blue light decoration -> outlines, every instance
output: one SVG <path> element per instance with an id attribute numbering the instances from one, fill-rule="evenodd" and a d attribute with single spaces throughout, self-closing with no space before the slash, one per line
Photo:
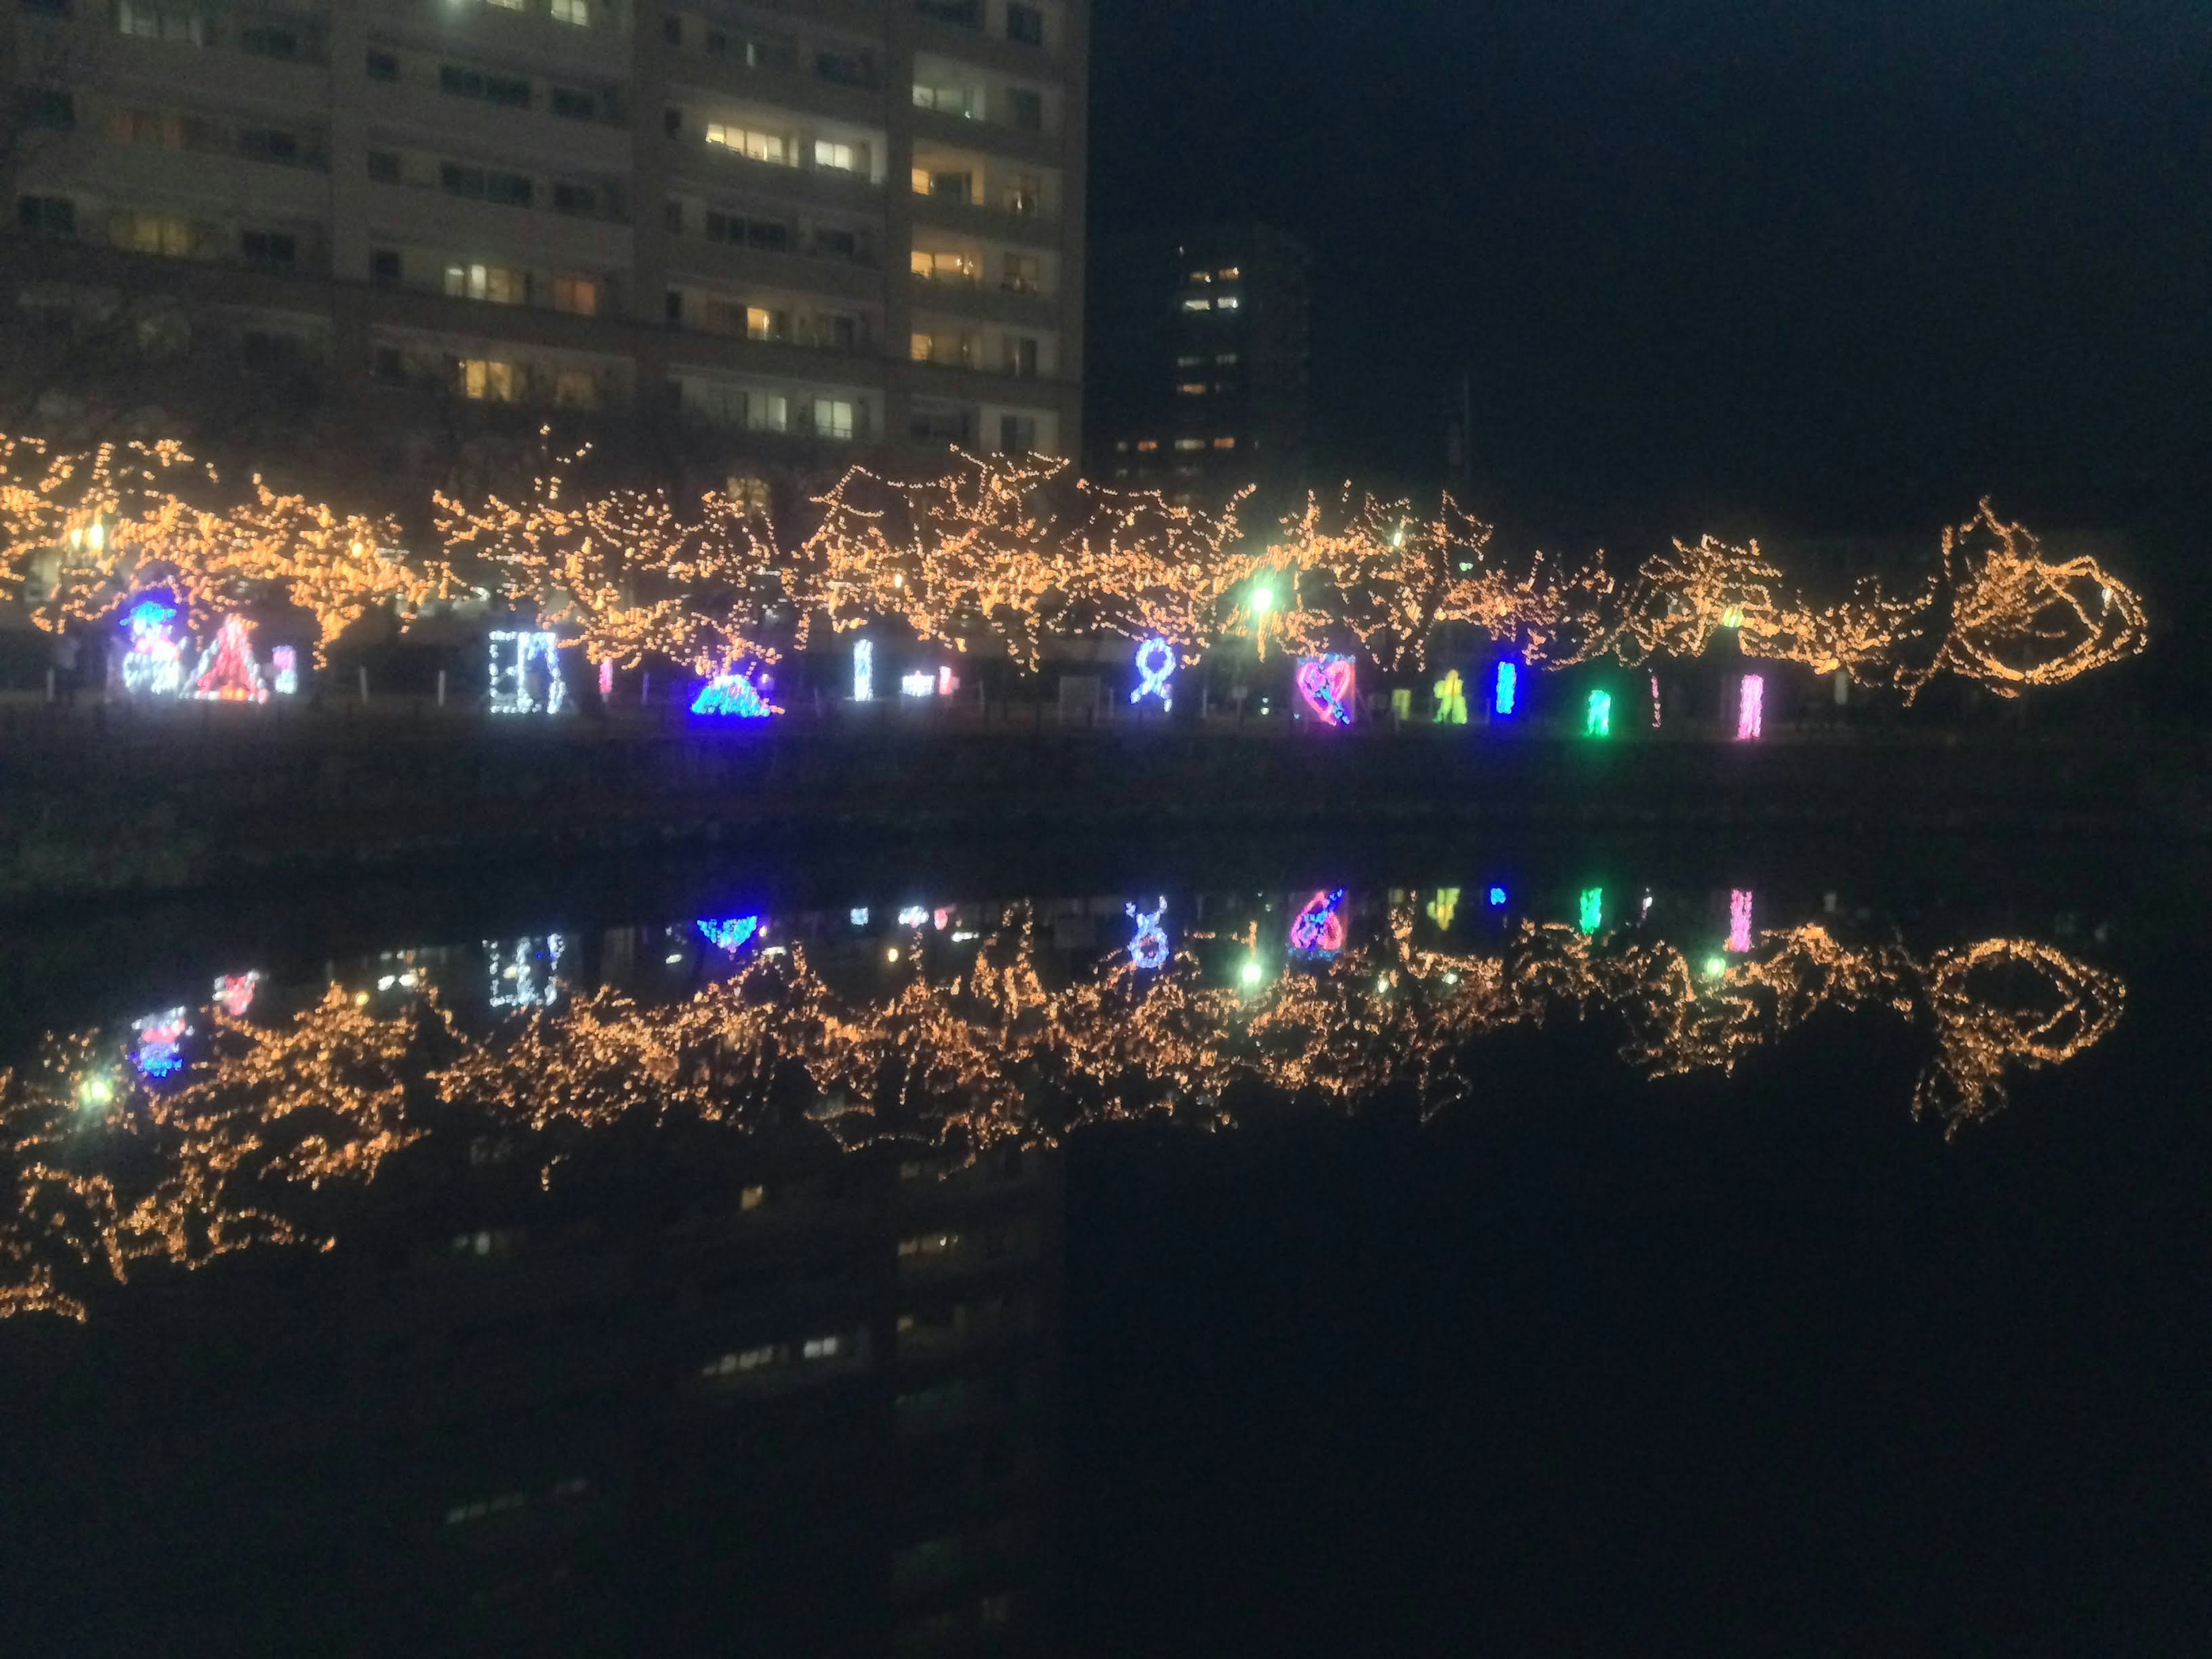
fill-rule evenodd
<path id="1" fill-rule="evenodd" d="M 157 1081 L 173 1076 L 184 1066 L 181 1042 L 192 1030 L 187 1010 L 180 1006 L 135 1021 L 137 1042 L 131 1061 L 142 1076 Z"/>
<path id="2" fill-rule="evenodd" d="M 1313 960 L 1335 957 L 1345 946 L 1347 933 L 1340 909 L 1346 896 L 1346 889 L 1317 890 L 1290 922 L 1289 944 L 1293 953 Z"/>
<path id="3" fill-rule="evenodd" d="M 288 696 L 298 695 L 299 684 L 296 648 L 287 644 L 272 647 L 271 659 L 273 689 L 276 695 Z"/>
<path id="4" fill-rule="evenodd" d="M 183 642 L 172 625 L 179 617 L 177 608 L 150 594 L 139 599 L 126 614 L 125 623 L 129 646 L 120 670 L 126 690 L 136 696 L 178 696 L 184 685 Z"/>
<path id="5" fill-rule="evenodd" d="M 1129 701 L 1133 707 L 1148 696 L 1157 696 L 1164 710 L 1172 711 L 1172 682 L 1177 665 L 1177 656 L 1172 646 L 1164 638 L 1153 637 L 1139 645 L 1134 663 L 1143 682 L 1130 693 Z"/>
<path id="6" fill-rule="evenodd" d="M 866 702 L 874 700 L 873 682 L 874 649 L 872 641 L 862 637 L 855 642 L 853 658 L 853 681 L 852 699 L 857 702 Z"/>
<path id="7" fill-rule="evenodd" d="M 1352 705 L 1356 693 L 1355 666 L 1352 658 L 1338 655 L 1301 659 L 1294 678 L 1297 690 L 1309 708 L 1322 722 L 1340 728 L 1348 728 L 1353 721 Z"/>
<path id="8" fill-rule="evenodd" d="M 1507 890 L 1500 886 L 1492 886 L 1489 889 L 1487 896 L 1489 906 L 1493 908 L 1502 908 L 1507 902 Z"/>
<path id="9" fill-rule="evenodd" d="M 1495 714 L 1500 718 L 1510 718 L 1516 714 L 1517 707 L 1518 665 L 1512 660 L 1504 659 L 1497 663 L 1493 705 Z"/>
<path id="10" fill-rule="evenodd" d="M 733 957 L 759 933 L 763 919 L 757 914 L 744 916 L 719 920 L 701 919 L 695 924 L 703 939 Z"/>
<path id="11" fill-rule="evenodd" d="M 763 690 L 745 672 L 728 670 L 708 682 L 690 707 L 695 715 L 752 720 L 768 718 L 782 712 L 781 707 L 768 701 L 763 694 Z"/>
<path id="12" fill-rule="evenodd" d="M 1578 905 L 1578 928 L 1585 936 L 1595 936 L 1601 929 L 1602 922 L 1603 890 L 1601 886 L 1581 890 Z"/>
<path id="13" fill-rule="evenodd" d="M 849 921 L 851 926 L 856 928 L 864 928 L 868 926 L 871 919 L 871 909 L 866 907 L 854 907 L 849 910 Z"/>
<path id="14" fill-rule="evenodd" d="M 1140 912 L 1132 902 L 1125 904 L 1127 914 L 1137 925 L 1129 946 L 1133 967 L 1141 971 L 1156 971 L 1165 967 L 1170 957 L 1170 945 L 1161 923 L 1168 905 L 1164 895 L 1152 912 Z"/>
<path id="15" fill-rule="evenodd" d="M 553 632 L 539 630 L 495 630 L 489 635 L 489 707 L 491 713 L 508 714 L 558 714 L 566 707 L 566 691 L 558 661 L 557 641 Z M 537 696 L 532 683 L 533 665 L 544 677 L 544 696 Z"/>

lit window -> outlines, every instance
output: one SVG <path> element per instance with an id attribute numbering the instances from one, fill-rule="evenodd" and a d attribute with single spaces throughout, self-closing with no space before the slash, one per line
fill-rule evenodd
<path id="1" fill-rule="evenodd" d="M 1232 351 L 1218 354 L 1214 360 L 1217 365 L 1225 367 L 1235 366 L 1239 361 L 1237 353 Z"/>
<path id="2" fill-rule="evenodd" d="M 1124 440 L 1116 441 L 1115 447 L 1117 453 L 1127 453 L 1129 449 L 1129 444 L 1127 441 Z"/>
<path id="3" fill-rule="evenodd" d="M 784 394 L 750 393 L 746 395 L 746 425 L 752 429 L 781 432 L 787 431 L 789 427 L 789 400 Z"/>
<path id="4" fill-rule="evenodd" d="M 587 27 L 590 21 L 589 0 L 551 0 L 550 11 L 554 21 L 579 27 Z"/>
<path id="5" fill-rule="evenodd" d="M 126 213 L 115 216 L 111 221 L 111 240 L 117 246 L 133 252 L 186 258 L 194 252 L 196 239 L 191 222 L 179 216 L 143 213 Z"/>
<path id="6" fill-rule="evenodd" d="M 526 9 L 526 0 L 485 0 L 487 3 L 500 9 L 520 12 Z"/>
<path id="7" fill-rule="evenodd" d="M 903 1239 L 898 1242 L 897 1255 L 901 1257 L 925 1257 L 948 1255 L 958 1248 L 962 1235 L 956 1231 L 921 1235 Z"/>
<path id="8" fill-rule="evenodd" d="M 1202 270 L 1190 272 L 1188 280 L 1192 284 L 1206 284 L 1211 283 L 1212 277 L 1209 272 Z"/>
<path id="9" fill-rule="evenodd" d="M 1181 301 L 1182 310 L 1192 312 L 1202 312 L 1212 309 L 1213 302 L 1210 295 L 1185 295 Z"/>
<path id="10" fill-rule="evenodd" d="M 1224 282 L 1236 281 L 1241 277 L 1241 267 L 1232 266 L 1222 269 L 1215 273 L 1218 279 Z"/>
<path id="11" fill-rule="evenodd" d="M 1212 441 L 1212 447 L 1218 450 L 1232 450 L 1237 447 L 1237 440 L 1232 435 L 1216 437 Z"/>
<path id="12" fill-rule="evenodd" d="M 911 337 L 911 356 L 913 361 L 919 362 L 928 362 L 933 356 L 933 343 L 930 335 L 917 332 Z"/>
<path id="13" fill-rule="evenodd" d="M 594 375 L 587 369 L 562 368 L 555 372 L 554 400 L 556 404 L 566 407 L 592 408 L 599 403 L 599 384 Z"/>
<path id="14" fill-rule="evenodd" d="M 1041 255 L 1009 252 L 1005 255 L 1003 286 L 1006 291 L 1017 294 L 1036 295 L 1042 291 L 1042 262 Z"/>
<path id="15" fill-rule="evenodd" d="M 556 275 L 552 285 L 553 307 L 556 310 L 584 316 L 596 316 L 599 308 L 599 284 L 593 279 L 580 276 Z"/>
<path id="16" fill-rule="evenodd" d="M 146 3 L 144 0 L 121 0 L 118 11 L 118 27 L 120 33 L 139 38 L 184 42 L 195 45 L 205 45 L 205 21 L 198 13 L 175 7 L 166 7 Z"/>
<path id="17" fill-rule="evenodd" d="M 529 289 L 528 273 L 483 264 L 454 264 L 447 265 L 444 276 L 444 292 L 449 296 L 500 304 L 522 304 L 527 301 Z"/>
<path id="18" fill-rule="evenodd" d="M 1178 452 L 1189 452 L 1201 450 L 1206 447 L 1205 439 L 1194 437 L 1184 437 L 1176 439 L 1175 447 Z"/>
<path id="19" fill-rule="evenodd" d="M 850 172 L 857 169 L 857 149 L 853 144 L 817 140 L 814 148 L 814 161 L 816 167 Z"/>
<path id="20" fill-rule="evenodd" d="M 782 314 L 769 308 L 748 306 L 745 309 L 745 331 L 748 338 L 756 341 L 775 341 L 783 337 L 784 332 Z"/>
<path id="21" fill-rule="evenodd" d="M 463 398 L 476 401 L 512 403 L 520 401 L 523 377 L 514 364 L 495 360 L 464 359 L 458 362 L 457 388 Z"/>
<path id="22" fill-rule="evenodd" d="M 933 176 L 928 169 L 918 166 L 911 169 L 910 181 L 914 194 L 927 196 L 933 192 Z"/>
<path id="23" fill-rule="evenodd" d="M 1157 440 L 1148 440 L 1137 441 L 1136 448 L 1140 453 L 1149 453 L 1157 452 L 1159 447 Z"/>
<path id="24" fill-rule="evenodd" d="M 727 479 L 726 492 L 731 500 L 740 504 L 749 512 L 767 512 L 769 498 L 769 488 L 765 480 L 753 476 L 738 476 Z M 761 1207 L 767 1197 L 764 1185 L 754 1184 L 742 1188 L 740 1195 L 740 1211 L 749 1212 Z"/>
<path id="25" fill-rule="evenodd" d="M 704 131 L 708 144 L 731 149 L 752 160 L 776 164 L 789 164 L 791 150 L 785 136 L 728 125 L 710 123 Z"/>
<path id="26" fill-rule="evenodd" d="M 855 404 L 849 400 L 817 398 L 812 400 L 812 426 L 817 435 L 849 441 L 854 436 L 855 419 Z"/>
<path id="27" fill-rule="evenodd" d="M 1186 396 L 1203 396 L 1208 392 L 1207 383 L 1201 381 L 1180 383 L 1176 388 L 1179 394 Z"/>
<path id="28" fill-rule="evenodd" d="M 1176 366 L 1180 368 L 1190 368 L 1202 366 L 1206 360 L 1201 356 L 1181 356 L 1176 358 Z"/>
<path id="29" fill-rule="evenodd" d="M 932 281 L 975 283 L 980 276 L 978 262 L 971 256 L 957 252 L 935 252 L 917 249 L 910 254 L 911 274 Z"/>
<path id="30" fill-rule="evenodd" d="M 845 1346 L 844 1339 L 837 1334 L 805 1340 L 802 1346 L 802 1358 L 810 1361 L 838 1358 L 843 1352 Z"/>
<path id="31" fill-rule="evenodd" d="M 1220 310 L 1234 310 L 1241 308 L 1241 297 L 1234 295 L 1222 295 L 1218 297 L 1215 302 L 1216 307 Z"/>

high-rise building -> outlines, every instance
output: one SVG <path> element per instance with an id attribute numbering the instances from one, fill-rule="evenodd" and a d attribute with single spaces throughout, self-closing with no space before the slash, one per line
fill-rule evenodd
<path id="1" fill-rule="evenodd" d="M 7 308 L 42 307 L 52 333 L 76 333 L 113 308 L 88 296 L 156 291 L 189 311 L 186 326 L 250 360 L 318 362 L 341 389 L 431 388 L 459 404 L 672 414 L 737 452 L 822 461 L 862 450 L 944 447 L 1072 453 L 1080 441 L 1087 0 L 21 0 L 4 71 L 20 112 L 0 153 L 13 194 Z"/>
<path id="2" fill-rule="evenodd" d="M 1091 476 L 1121 488 L 1159 489 L 1180 503 L 1216 507 L 1245 483 L 1259 485 L 1261 512 L 1287 508 L 1307 486 L 1310 444 L 1310 255 L 1302 243 L 1263 224 L 1239 223 L 1101 240 L 1096 252 L 1091 308 L 1092 372 L 1087 390 L 1088 465 Z"/>

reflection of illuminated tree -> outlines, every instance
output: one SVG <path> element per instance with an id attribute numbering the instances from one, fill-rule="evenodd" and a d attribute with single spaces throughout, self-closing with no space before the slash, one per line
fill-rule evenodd
<path id="1" fill-rule="evenodd" d="M 216 1048 L 173 1091 L 124 1087 L 124 1068 L 95 1033 L 52 1040 L 30 1069 L 0 1075 L 0 1115 L 13 1199 L 0 1208 L 0 1312 L 84 1313 L 63 1276 L 98 1270 L 119 1281 L 151 1261 L 189 1268 L 249 1246 L 326 1238 L 301 1215 L 310 1194 L 368 1186 L 392 1156 L 434 1133 L 432 1110 L 522 1136 L 546 1179 L 579 1135 L 680 1119 L 747 1132 L 798 1104 L 847 1147 L 897 1138 L 971 1154 L 996 1144 L 1048 1142 L 1085 1123 L 1161 1112 L 1220 1127 L 1231 1091 L 1255 1085 L 1344 1109 L 1384 1091 L 1407 1091 L 1428 1115 L 1471 1097 L 1476 1040 L 1568 1016 L 1617 1021 L 1621 1061 L 1647 1078 L 1729 1071 L 1823 1009 L 1887 1011 L 1929 1031 L 1936 1053 L 1916 1089 L 1913 1108 L 1952 1131 L 2004 1106 L 2008 1068 L 2062 1065 L 2112 1030 L 2126 995 L 2119 980 L 2029 940 L 1993 939 L 1921 962 L 1895 945 L 1853 951 L 1815 925 L 1761 935 L 1751 953 L 1696 969 L 1677 949 L 1626 933 L 1595 939 L 1568 926 L 1525 924 L 1494 957 L 1418 945 L 1411 902 L 1395 909 L 1385 935 L 1328 964 L 1245 991 L 1200 983 L 1188 953 L 1159 972 L 1139 972 L 1120 952 L 1093 978 L 1054 990 L 1040 973 L 1031 917 L 1015 909 L 957 973 L 935 975 L 919 964 L 892 996 L 856 1007 L 835 994 L 799 950 L 748 958 L 731 978 L 669 1006 L 645 1007 L 611 990 L 519 1016 L 478 1041 L 458 1032 L 426 993 L 383 1017 L 337 989 L 284 1025 L 263 1030 L 214 1012 Z"/>

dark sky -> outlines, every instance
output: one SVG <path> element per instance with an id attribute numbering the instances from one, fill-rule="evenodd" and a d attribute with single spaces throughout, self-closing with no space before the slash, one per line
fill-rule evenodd
<path id="1" fill-rule="evenodd" d="M 1743 521 L 1807 529 L 1927 528 L 1968 512 L 1984 489 L 2019 516 L 2115 522 L 2201 499 L 2212 416 L 2212 5 L 2142 0 L 1095 0 L 1091 164 L 1095 232 L 1255 213 L 1303 237 L 1315 250 L 1317 447 L 1331 471 L 1431 486 L 1442 471 L 1442 413 L 1462 364 L 1474 375 L 1478 495 L 1487 508 L 1565 532 Z"/>

